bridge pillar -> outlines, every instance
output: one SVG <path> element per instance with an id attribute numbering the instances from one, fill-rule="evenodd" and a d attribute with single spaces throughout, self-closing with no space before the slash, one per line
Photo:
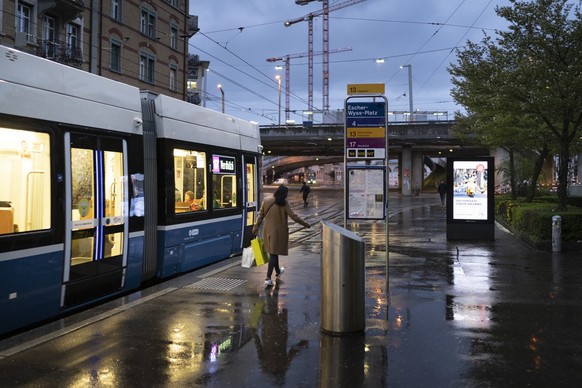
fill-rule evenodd
<path id="1" fill-rule="evenodd" d="M 402 147 L 401 162 L 401 180 L 402 184 L 401 193 L 403 195 L 412 195 L 412 189 L 411 185 L 412 183 L 411 179 L 412 171 L 412 149 L 410 145 L 405 145 Z"/>
<path id="2" fill-rule="evenodd" d="M 423 188 L 424 172 L 423 157 L 423 153 L 418 151 L 412 151 L 412 189 L 414 194 L 416 194 Z"/>

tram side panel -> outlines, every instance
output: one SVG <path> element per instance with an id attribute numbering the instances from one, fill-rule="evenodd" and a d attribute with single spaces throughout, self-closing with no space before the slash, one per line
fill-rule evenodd
<path id="1" fill-rule="evenodd" d="M 51 176 L 62 171 L 62 163 L 57 162 L 57 133 L 46 123 L 0 114 L 0 163 L 0 210 L 4 215 L 4 222 L 0 231 L 0 334 L 55 314 L 58 310 L 60 295 L 60 287 L 63 270 L 63 231 L 52 226 L 64 224 L 63 192 L 62 187 L 56 187 Z"/>
<path id="2" fill-rule="evenodd" d="M 242 183 L 244 170 L 242 165 L 241 134 L 238 128 L 240 120 L 194 105 L 164 96 L 152 96 L 150 92 L 149 97 L 155 99 L 155 112 L 156 134 L 158 138 L 158 177 L 164 177 L 164 184 L 159 187 L 158 193 L 159 197 L 158 248 L 158 276 L 162 278 L 198 268 L 227 258 L 242 251 L 244 201 L 238 191 L 243 189 Z"/>
<path id="3" fill-rule="evenodd" d="M 129 290 L 136 289 L 140 287 L 142 283 L 150 278 L 144 272 L 145 245 L 144 218 L 145 179 L 144 168 L 143 147 L 143 136 L 134 136 L 129 143 L 129 154 L 130 156 L 128 160 L 129 168 L 128 178 L 129 182 L 129 239 L 127 258 L 127 274 L 124 289 Z"/>
<path id="4" fill-rule="evenodd" d="M 241 251 L 242 240 L 242 207 L 236 197 L 236 188 L 240 181 L 237 176 L 241 171 L 240 165 L 234 165 L 228 174 L 216 174 L 212 172 L 212 157 L 218 155 L 236 162 L 236 151 L 171 139 L 159 139 L 158 164 L 159 176 L 165 176 L 164 185 L 159 186 L 158 195 L 164 199 L 158 202 L 160 206 L 157 238 L 158 244 L 158 276 L 163 278 L 198 268 L 227 258 Z"/>
<path id="5" fill-rule="evenodd" d="M 138 216 L 128 214 L 130 203 L 135 204 L 134 185 L 128 178 L 138 178 L 143 169 L 141 159 L 141 113 L 138 89 L 9 48 L 0 46 L 0 178 L 0 213 L 3 220 L 0 230 L 0 335 L 49 319 L 139 286 L 141 282 L 141 264 L 143 252 L 143 225 Z"/>

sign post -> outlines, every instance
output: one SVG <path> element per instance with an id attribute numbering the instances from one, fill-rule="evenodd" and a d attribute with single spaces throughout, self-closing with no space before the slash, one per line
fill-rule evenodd
<path id="1" fill-rule="evenodd" d="M 388 261 L 389 241 L 388 224 L 387 220 L 388 198 L 387 170 L 389 161 L 388 154 L 387 112 L 388 102 L 384 95 L 385 89 L 385 84 L 350 84 L 347 88 L 348 96 L 345 101 L 344 174 L 344 228 L 347 228 L 347 220 L 385 220 L 386 256 L 386 281 L 388 285 L 389 265 Z"/>

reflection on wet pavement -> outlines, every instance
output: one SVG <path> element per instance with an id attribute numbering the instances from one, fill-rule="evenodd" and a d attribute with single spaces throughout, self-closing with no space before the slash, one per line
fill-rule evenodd
<path id="1" fill-rule="evenodd" d="M 237 262 L 214 273 L 193 273 L 174 279 L 163 286 L 173 288 L 147 301 L 113 313 L 27 350 L 0 357 L 0 386 L 51 386 L 93 387 L 134 386 L 171 387 L 194 386 L 385 387 L 578 386 L 582 371 L 582 261 L 577 253 L 551 254 L 532 250 L 501 229 L 496 229 L 496 241 L 446 241 L 445 210 L 435 194 L 409 197 L 390 195 L 388 245 L 384 221 L 350 223 L 348 227 L 366 240 L 366 329 L 363 336 L 333 337 L 320 332 L 320 277 L 321 227 L 317 221 L 327 220 L 343 226 L 342 192 L 312 190 L 308 207 L 303 209 L 300 195 L 290 198 L 296 211 L 313 225 L 310 230 L 290 223 L 292 254 L 281 261 L 288 270 L 274 288 L 263 288 L 264 267 L 244 269 Z M 159 292 L 157 288 L 139 293 L 144 299 Z M 388 267 L 386 263 L 386 245 L 389 249 Z"/>

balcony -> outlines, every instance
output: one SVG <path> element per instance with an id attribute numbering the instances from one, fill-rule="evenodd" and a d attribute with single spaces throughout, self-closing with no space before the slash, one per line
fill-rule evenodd
<path id="1" fill-rule="evenodd" d="M 44 14 L 47 12 L 58 15 L 61 20 L 64 25 L 80 16 L 84 9 L 84 4 L 82 0 L 38 0 L 39 14 Z"/>
<path id="2" fill-rule="evenodd" d="M 83 61 L 82 50 L 78 47 L 70 47 L 64 42 L 59 41 L 39 40 L 38 42 L 36 55 L 48 59 L 64 64 L 75 67 L 81 67 Z"/>

